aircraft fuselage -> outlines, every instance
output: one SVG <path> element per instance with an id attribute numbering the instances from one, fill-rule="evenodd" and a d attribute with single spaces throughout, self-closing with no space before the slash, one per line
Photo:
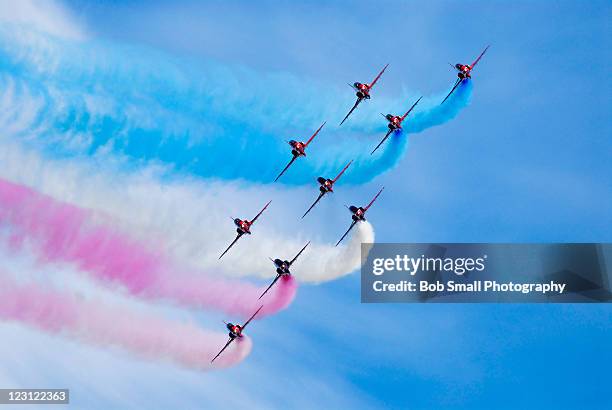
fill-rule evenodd
<path id="1" fill-rule="evenodd" d="M 227 323 L 226 326 L 229 331 L 229 337 L 233 339 L 240 337 L 242 337 L 242 327 L 239 325 L 235 325 L 231 323 Z"/>
<path id="2" fill-rule="evenodd" d="M 402 123 L 401 117 L 392 115 L 388 113 L 385 117 L 388 121 L 389 122 L 388 127 L 389 129 L 394 130 L 401 128 L 401 121 Z"/>
<path id="3" fill-rule="evenodd" d="M 329 179 L 325 179 L 321 178 L 319 180 L 320 185 L 320 190 L 322 193 L 333 192 L 333 181 Z"/>
<path id="4" fill-rule="evenodd" d="M 365 221 L 365 210 L 361 207 L 350 206 L 349 209 L 353 214 L 352 219 L 357 222 L 358 221 Z"/>
<path id="5" fill-rule="evenodd" d="M 304 156 L 306 155 L 305 150 L 305 145 L 304 143 L 299 141 L 292 140 L 288 142 L 292 148 L 292 154 L 295 156 Z"/>
<path id="6" fill-rule="evenodd" d="M 238 218 L 237 217 L 234 221 L 234 222 L 237 227 L 237 233 L 242 234 L 251 234 L 250 229 L 251 224 L 252 223 L 247 220 L 242 220 Z"/>
<path id="7" fill-rule="evenodd" d="M 458 71 L 458 77 L 461 79 L 471 78 L 471 70 L 470 66 L 462 64 L 456 64 L 455 67 Z"/>
<path id="8" fill-rule="evenodd" d="M 370 99 L 370 95 L 369 94 L 370 90 L 370 86 L 367 84 L 360 83 L 355 81 L 354 86 L 356 90 L 357 90 L 356 95 L 359 99 Z"/>
<path id="9" fill-rule="evenodd" d="M 274 259 L 274 263 L 277 268 L 277 273 L 281 275 L 286 275 L 290 274 L 290 269 L 289 271 L 290 266 L 289 261 L 285 261 L 278 259 Z"/>

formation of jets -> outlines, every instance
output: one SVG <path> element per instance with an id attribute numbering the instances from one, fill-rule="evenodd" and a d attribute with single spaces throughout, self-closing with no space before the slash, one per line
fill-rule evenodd
<path id="1" fill-rule="evenodd" d="M 276 275 L 272 282 L 259 297 L 260 301 L 280 279 L 292 275 L 290 268 L 311 243 L 307 242 L 292 260 L 276 259 L 269 258 L 273 263 L 276 271 Z M 348 85 L 355 90 L 357 99 L 355 103 L 340 123 L 341 126 L 356 109 L 362 101 L 371 99 L 371 91 L 387 68 L 387 63 L 370 84 L 357 82 Z M 307 148 L 327 123 L 323 122 L 321 126 L 314 132 L 306 142 L 293 140 L 287 141 L 291 148 L 292 158 L 275 179 L 274 182 L 278 181 L 299 157 L 305 157 Z M 421 96 L 402 116 L 389 114 L 383 116 L 387 122 L 388 131 L 371 153 L 372 156 L 394 131 L 402 129 L 403 123 L 421 100 Z M 347 207 L 351 214 L 351 224 L 335 245 L 338 246 L 345 238 L 357 223 L 366 221 L 365 214 L 381 194 L 385 187 L 382 187 L 365 207 L 359 207 L 352 205 Z M 237 235 L 221 255 L 219 260 L 230 250 L 243 235 L 251 233 L 251 227 L 272 202 L 270 200 L 251 221 L 237 218 L 231 218 L 236 226 Z M 327 193 L 334 193 L 334 185 L 354 161 L 350 160 L 334 179 L 318 177 L 317 181 L 319 185 L 319 195 L 302 217 L 303 219 Z M 449 93 L 440 104 L 444 104 L 461 83 L 471 78 L 471 72 L 489 48 L 488 45 L 471 65 L 457 64 L 452 67 L 457 70 L 457 80 Z M 253 320 L 263 307 L 263 304 L 242 326 L 226 322 L 226 326 L 229 331 L 229 339 L 218 354 L 212 359 L 211 363 L 218 358 L 233 341 L 242 337 L 244 328 Z"/>

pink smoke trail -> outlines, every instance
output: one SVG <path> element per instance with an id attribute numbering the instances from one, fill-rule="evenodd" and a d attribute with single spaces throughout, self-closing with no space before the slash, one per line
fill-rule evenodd
<path id="1" fill-rule="evenodd" d="M 21 285 L 0 277 L 0 319 L 21 322 L 49 333 L 71 337 L 83 342 L 103 347 L 117 346 L 142 358 L 152 360 L 169 360 L 182 366 L 203 370 L 232 366 L 242 361 L 251 352 L 252 342 L 247 336 L 237 340 L 212 365 L 210 361 L 227 341 L 227 335 L 205 331 L 191 324 L 175 322 L 113 306 L 92 300 L 90 301 L 67 294 L 47 289 L 43 289 L 37 285 Z"/>
<path id="2" fill-rule="evenodd" d="M 130 294 L 144 298 L 171 300 L 188 307 L 217 309 L 233 315 L 250 316 L 261 304 L 265 305 L 257 318 L 273 313 L 288 306 L 294 298 L 297 288 L 296 282 L 291 279 L 280 281 L 260 302 L 259 297 L 265 288 L 242 282 L 213 278 L 201 272 L 183 270 L 173 265 L 164 255 L 141 243 L 137 242 L 119 230 L 96 223 L 93 212 L 60 202 L 26 187 L 0 179 L 0 224 L 7 224 L 11 229 L 11 244 L 17 248 L 27 243 L 36 247 L 45 261 L 71 263 L 101 281 L 123 285 Z"/>

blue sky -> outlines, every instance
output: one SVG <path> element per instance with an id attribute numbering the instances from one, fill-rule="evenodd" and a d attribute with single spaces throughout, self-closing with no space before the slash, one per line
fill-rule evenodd
<path id="1" fill-rule="evenodd" d="M 408 231 L 383 230 L 384 240 L 529 241 L 602 241 L 610 239 L 610 124 L 606 115 L 610 107 L 605 78 L 609 55 L 609 30 L 604 22 L 610 10 L 609 2 L 511 2 L 477 2 L 448 2 L 385 2 L 380 5 L 363 2 L 340 3 L 261 2 L 226 5 L 222 2 L 167 4 L 163 2 L 91 2 L 76 8 L 94 31 L 113 40 L 137 42 L 195 58 L 202 56 L 263 70 L 283 70 L 309 78 L 344 83 L 359 75 L 370 75 L 372 68 L 389 61 L 393 64 L 385 75 L 386 84 L 401 84 L 416 94 L 438 93 L 454 79 L 447 62 L 471 61 L 489 42 L 492 47 L 475 74 L 475 95 L 470 108 L 462 113 L 460 119 L 412 137 L 410 151 L 399 170 L 381 178 L 380 182 L 392 188 L 395 201 L 388 201 L 377 210 L 388 218 L 403 217 Z M 379 93 L 394 95 L 392 86 L 381 87 Z M 368 64 L 363 68 L 364 51 Z"/>
<path id="2" fill-rule="evenodd" d="M 396 168 L 365 185 L 346 187 L 348 197 L 368 197 L 381 185 L 388 187 L 369 214 L 379 242 L 608 242 L 612 241 L 610 134 L 610 2 L 534 2 L 530 1 L 342 2 L 130 2 L 68 1 L 72 14 L 96 37 L 108 42 L 142 45 L 194 61 L 211 59 L 264 72 L 286 72 L 303 79 L 305 88 L 313 81 L 342 84 L 360 79 L 387 62 L 391 63 L 378 92 L 390 100 L 404 94 L 392 84 L 403 86 L 411 94 L 439 94 L 455 80 L 447 63 L 471 62 L 487 43 L 492 47 L 474 72 L 474 92 L 470 106 L 448 123 L 410 136 L 409 150 Z M 119 352 L 100 351 L 17 328 L 8 330 L 28 341 L 21 349 L 44 343 L 74 352 L 58 375 L 48 369 L 61 362 L 59 357 L 42 355 L 41 364 L 13 363 L 14 374 L 23 382 L 53 381 L 59 386 L 69 384 L 79 403 L 92 408 L 115 406 L 167 408 L 178 394 L 183 408 L 220 407 L 233 394 L 255 407 L 336 408 L 344 404 L 367 408 L 605 408 L 605 380 L 612 362 L 610 352 L 612 311 L 605 305 L 360 305 L 358 275 L 353 275 L 317 286 L 303 286 L 290 309 L 259 323 L 251 331 L 257 343 L 246 363 L 228 371 L 203 374 L 137 361 Z M 307 228 L 334 237 L 346 223 L 345 214 L 333 214 L 328 224 Z M 331 212 L 332 204 L 322 205 L 323 212 Z M 129 391 L 123 383 L 135 384 L 135 391 Z M 349 96 L 338 104 L 351 105 Z M 90 380 L 82 380 L 85 366 Z"/>

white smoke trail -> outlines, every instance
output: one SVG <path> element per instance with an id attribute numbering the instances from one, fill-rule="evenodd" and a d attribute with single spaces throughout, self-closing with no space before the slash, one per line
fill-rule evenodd
<path id="1" fill-rule="evenodd" d="M 204 183 L 192 180 L 180 182 L 161 182 L 153 169 L 138 174 L 113 171 L 112 164 L 94 165 L 76 161 L 44 159 L 36 152 L 23 149 L 20 145 L 0 141 L 0 177 L 30 187 L 55 198 L 86 208 L 99 210 L 109 216 L 107 223 L 119 223 L 123 229 L 133 233 L 141 241 L 151 241 L 187 265 L 232 276 L 253 276 L 270 279 L 276 273 L 267 256 L 291 259 L 308 239 L 302 234 L 293 232 L 299 225 L 287 227 L 282 205 L 288 195 L 286 187 L 281 191 L 268 187 L 253 185 L 243 186 L 238 183 Z M 342 232 L 327 243 L 313 242 L 294 268 L 297 280 L 307 282 L 323 282 L 348 274 L 359 268 L 361 261 L 360 244 L 374 242 L 374 233 L 370 223 L 360 223 L 353 231 L 349 240 L 337 247 L 333 246 Z M 228 217 L 232 209 L 241 211 L 234 216 L 252 218 L 260 206 L 253 198 L 259 198 L 262 206 L 268 196 L 274 200 L 272 206 L 252 228 L 254 235 L 242 238 L 220 263 L 218 256 L 235 236 L 234 226 Z M 347 227 L 351 221 L 347 214 Z"/>

